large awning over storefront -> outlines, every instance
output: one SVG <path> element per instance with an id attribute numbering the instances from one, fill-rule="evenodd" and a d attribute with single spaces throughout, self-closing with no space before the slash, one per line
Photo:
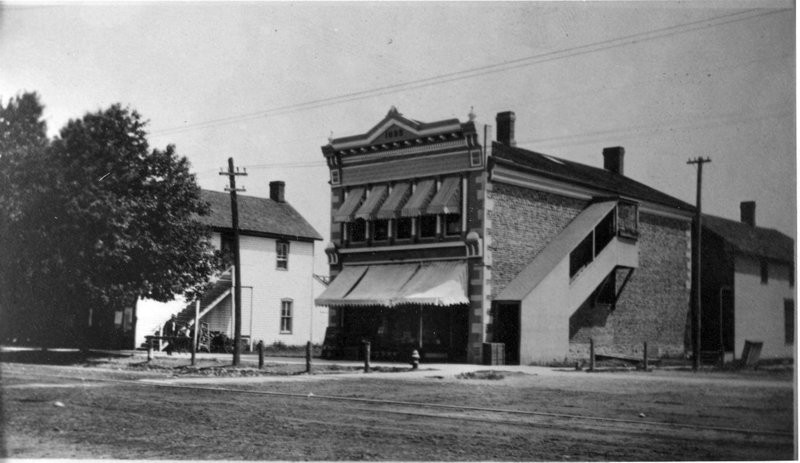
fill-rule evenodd
<path id="1" fill-rule="evenodd" d="M 346 199 L 337 211 L 333 215 L 333 222 L 348 222 L 353 220 L 354 213 L 361 203 L 365 188 L 359 187 L 349 191 Z"/>
<path id="2" fill-rule="evenodd" d="M 436 262 L 417 264 L 395 264 L 345 267 L 326 290 L 314 301 L 321 306 L 344 306 L 353 305 L 362 306 L 371 305 L 389 307 L 409 304 L 447 306 L 465 304 L 469 302 L 467 291 L 467 265 L 462 260 L 453 262 Z"/>

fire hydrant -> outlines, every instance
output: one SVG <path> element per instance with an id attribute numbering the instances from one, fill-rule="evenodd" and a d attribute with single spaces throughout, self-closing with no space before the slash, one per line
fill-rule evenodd
<path id="1" fill-rule="evenodd" d="M 411 355 L 411 359 L 410 363 L 412 367 L 412 369 L 417 369 L 419 365 L 420 357 L 418 350 L 414 349 Z"/>

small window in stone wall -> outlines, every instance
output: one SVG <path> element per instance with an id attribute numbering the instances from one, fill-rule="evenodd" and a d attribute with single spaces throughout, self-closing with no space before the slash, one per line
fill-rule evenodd
<path id="1" fill-rule="evenodd" d="M 638 231 L 638 207 L 636 204 L 620 202 L 617 206 L 617 213 L 618 223 L 617 227 L 618 233 L 621 236 L 632 238 L 637 238 L 639 234 Z"/>

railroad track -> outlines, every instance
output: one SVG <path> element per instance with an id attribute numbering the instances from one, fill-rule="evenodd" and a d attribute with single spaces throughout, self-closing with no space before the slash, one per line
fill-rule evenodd
<path id="1" fill-rule="evenodd" d="M 126 379 L 92 378 L 79 377 L 68 375 L 55 375 L 60 380 L 72 380 L 76 382 L 75 387 L 88 383 L 105 383 L 152 387 L 180 390 L 188 390 L 235 394 L 257 395 L 267 397 L 281 397 L 301 400 L 330 401 L 364 405 L 371 405 L 371 407 L 351 407 L 353 411 L 374 414 L 386 414 L 413 417 L 417 419 L 480 422 L 500 425 L 575 429 L 575 427 L 585 427 L 596 432 L 620 432 L 638 434 L 664 433 L 681 429 L 692 432 L 731 435 L 772 437 L 793 439 L 794 433 L 789 432 L 659 421 L 644 419 L 630 419 L 590 415 L 558 413 L 542 411 L 509 409 L 463 405 L 434 404 L 430 403 L 315 394 L 268 391 L 227 387 L 177 384 L 145 379 L 130 380 Z M 36 387 L 47 387 L 47 383 L 36 383 Z M 18 375 L 35 378 L 35 374 Z M 54 382 L 51 387 L 64 387 Z M 25 387 L 21 383 L 14 388 Z"/>

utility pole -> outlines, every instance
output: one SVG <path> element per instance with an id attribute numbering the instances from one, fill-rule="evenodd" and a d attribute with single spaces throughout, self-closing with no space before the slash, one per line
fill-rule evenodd
<path id="1" fill-rule="evenodd" d="M 247 176 L 246 169 L 240 173 L 239 168 L 234 169 L 234 162 L 232 156 L 228 160 L 228 172 L 221 171 L 219 174 L 229 177 L 229 186 L 224 189 L 230 192 L 231 202 L 231 211 L 233 235 L 234 283 L 234 335 L 233 358 L 233 366 L 240 366 L 241 317 L 241 283 L 240 260 L 239 229 L 238 214 L 237 191 L 245 191 L 244 187 L 237 189 L 235 180 L 236 176 Z"/>
<path id="2" fill-rule="evenodd" d="M 693 291 L 694 298 L 692 306 L 693 356 L 693 370 L 698 372 L 700 364 L 701 336 L 701 257 L 702 235 L 702 204 L 701 200 L 702 184 L 702 174 L 703 164 L 712 162 L 710 158 L 696 157 L 698 158 L 688 160 L 686 164 L 697 164 L 697 170 L 696 213 L 695 222 L 695 232 L 693 235 L 693 243 L 692 247 L 693 255 L 692 261 L 693 263 L 694 286 Z"/>

